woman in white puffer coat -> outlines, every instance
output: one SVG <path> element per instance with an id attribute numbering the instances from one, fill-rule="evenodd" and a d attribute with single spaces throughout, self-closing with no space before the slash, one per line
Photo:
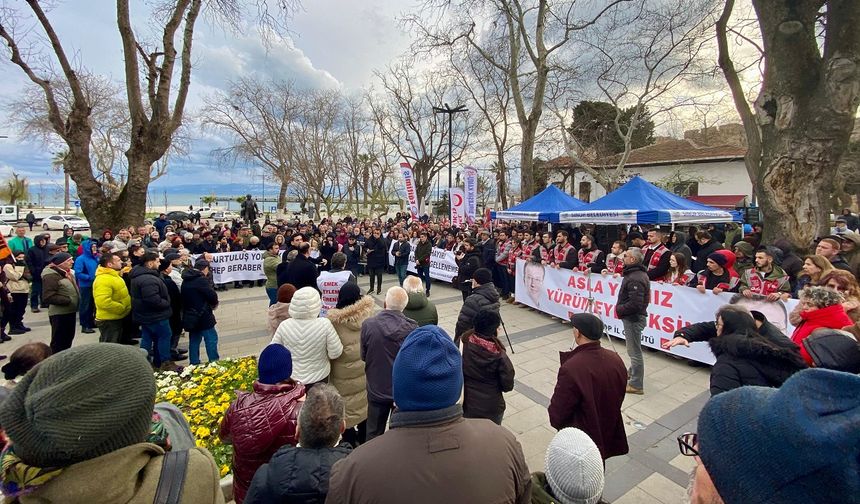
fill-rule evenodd
<path id="1" fill-rule="evenodd" d="M 290 303 L 289 312 L 290 317 L 280 323 L 271 342 L 285 346 L 292 354 L 293 371 L 291 377 L 308 387 L 319 382 L 327 382 L 330 371 L 330 360 L 338 358 L 343 353 L 343 346 L 335 329 L 329 319 L 320 317 L 321 301 L 319 292 L 312 287 L 303 287 L 295 292 Z"/>

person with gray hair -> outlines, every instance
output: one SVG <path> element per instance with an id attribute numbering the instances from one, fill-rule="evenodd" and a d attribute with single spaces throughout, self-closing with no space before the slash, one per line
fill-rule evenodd
<path id="1" fill-rule="evenodd" d="M 393 406 L 392 383 L 392 367 L 400 347 L 407 335 L 417 328 L 417 324 L 402 313 L 408 302 L 408 294 L 402 287 L 396 286 L 388 289 L 385 298 L 384 309 L 376 315 L 364 321 L 361 328 L 360 349 L 361 358 L 365 363 L 365 371 L 367 386 L 368 412 L 366 432 L 367 442 L 384 433 Z"/>
<path id="2" fill-rule="evenodd" d="M 351 451 L 349 444 L 339 440 L 345 427 L 345 407 L 344 400 L 333 386 L 326 384 L 319 384 L 309 391 L 299 415 L 298 428 L 299 446 L 286 445 L 279 449 L 267 464 L 262 465 L 254 476 L 244 501 L 245 504 L 284 502 L 324 502 L 328 493 L 330 471 L 334 463 L 346 457 Z"/>
<path id="3" fill-rule="evenodd" d="M 641 264 L 644 256 L 640 248 L 631 246 L 627 251 L 624 257 L 623 279 L 619 289 L 616 307 L 616 315 L 623 323 L 627 352 L 631 362 L 628 372 L 629 379 L 626 389 L 627 393 L 640 395 L 644 393 L 644 363 L 641 346 L 642 332 L 645 328 L 647 317 L 647 310 L 650 300 L 650 283 L 646 268 Z"/>

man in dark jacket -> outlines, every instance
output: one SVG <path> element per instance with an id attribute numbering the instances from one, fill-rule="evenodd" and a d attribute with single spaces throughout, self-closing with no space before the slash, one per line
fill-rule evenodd
<path id="1" fill-rule="evenodd" d="M 408 302 L 408 293 L 401 287 L 390 287 L 386 294 L 384 309 L 373 317 L 364 321 L 361 328 L 360 341 L 360 350 L 361 358 L 365 363 L 368 410 L 366 433 L 367 442 L 384 433 L 393 404 L 392 387 L 392 367 L 396 356 L 404 339 L 417 327 L 416 323 L 404 316 L 402 312 Z"/>
<path id="2" fill-rule="evenodd" d="M 406 233 L 401 231 L 398 236 L 398 240 L 394 245 L 391 252 L 394 257 L 394 265 L 400 287 L 402 287 L 404 279 L 406 278 L 410 252 L 411 252 L 411 247 Z"/>
<path id="3" fill-rule="evenodd" d="M 648 243 L 642 250 L 644 254 L 643 263 L 649 279 L 654 281 L 661 280 L 665 277 L 669 270 L 669 262 L 671 253 L 667 247 L 663 244 L 664 232 L 660 228 L 655 228 L 648 231 L 647 236 Z"/>
<path id="4" fill-rule="evenodd" d="M 360 274 L 360 264 L 362 253 L 362 246 L 357 241 L 356 235 L 352 234 L 348 238 L 347 242 L 343 247 L 342 252 L 347 256 L 346 268 L 357 278 Z"/>
<path id="5" fill-rule="evenodd" d="M 463 243 L 464 252 L 456 256 L 456 260 L 458 267 L 458 282 L 464 302 L 471 293 L 473 288 L 471 281 L 474 272 L 483 266 L 482 260 L 473 239 L 468 239 Z"/>
<path id="6" fill-rule="evenodd" d="M 627 374 L 624 363 L 615 352 L 601 348 L 600 341 L 604 331 L 604 325 L 600 319 L 591 313 L 577 313 L 570 318 L 573 328 L 575 347 L 570 351 L 560 353 L 561 364 L 554 392 L 548 410 L 551 425 L 558 430 L 568 427 L 574 427 L 582 430 L 593 440 L 599 449 L 603 460 L 615 456 L 626 454 L 629 450 L 621 410 L 627 383 Z"/>
<path id="7" fill-rule="evenodd" d="M 191 365 L 200 364 L 199 352 L 201 341 L 204 342 L 209 362 L 213 362 L 219 359 L 217 348 L 218 335 L 215 329 L 216 321 L 212 310 L 218 306 L 218 298 L 217 294 L 207 278 L 210 268 L 210 264 L 206 259 L 198 258 L 193 268 L 188 268 L 183 272 L 181 289 L 183 316 L 183 327 L 189 331 L 189 356 Z"/>
<path id="8" fill-rule="evenodd" d="M 473 291 L 464 302 L 459 314 L 455 329 L 454 343 L 459 346 L 462 335 L 467 331 L 474 327 L 474 318 L 480 312 L 486 310 L 492 311 L 499 315 L 500 303 L 500 297 L 498 291 L 492 281 L 492 274 L 488 268 L 480 268 L 472 275 L 472 281 Z"/>
<path id="9" fill-rule="evenodd" d="M 351 452 L 350 444 L 338 441 L 345 428 L 345 403 L 334 387 L 324 383 L 315 385 L 308 393 L 299 414 L 298 427 L 299 446 L 285 445 L 278 450 L 267 464 L 263 464 L 255 473 L 243 502 L 247 504 L 264 504 L 286 502 L 324 503 L 326 499 L 332 466 Z"/>
<path id="10" fill-rule="evenodd" d="M 721 244 L 713 239 L 710 233 L 706 231 L 698 231 L 695 236 L 696 241 L 699 246 L 699 248 L 696 254 L 696 258 L 693 262 L 691 268 L 693 272 L 703 271 L 706 267 L 706 262 L 709 255 L 723 248 Z"/>
<path id="11" fill-rule="evenodd" d="M 399 351 L 389 374 L 393 383 L 393 397 L 398 409 L 392 415 L 390 430 L 381 436 L 360 446 L 333 467 L 329 484 L 328 503 L 379 503 L 408 501 L 412 504 L 464 503 L 530 503 L 532 481 L 520 445 L 510 430 L 485 420 L 462 418 L 462 408 L 457 404 L 464 384 L 461 356 L 448 335 L 439 326 L 429 325 L 417 329 L 408 336 Z"/>
<path id="12" fill-rule="evenodd" d="M 294 285 L 297 290 L 303 287 L 311 287 L 318 290 L 317 281 L 319 274 L 317 267 L 310 259 L 310 243 L 302 243 L 299 248 L 296 258 L 291 262 L 286 275 L 286 283 L 290 283 Z"/>
<path id="13" fill-rule="evenodd" d="M 644 257 L 640 248 L 632 247 L 625 253 L 622 285 L 619 289 L 616 307 L 616 315 L 623 323 L 627 352 L 631 362 L 631 366 L 628 370 L 629 381 L 626 388 L 626 393 L 639 394 L 644 394 L 644 363 L 641 346 L 642 331 L 645 327 L 647 319 L 647 310 L 650 300 L 650 282 L 645 268 L 642 264 Z"/>
<path id="14" fill-rule="evenodd" d="M 430 263 L 433 247 L 426 231 L 421 231 L 415 250 L 415 257 L 416 269 L 418 276 L 424 283 L 426 296 L 429 297 L 430 293 L 431 280 L 430 275 Z"/>
<path id="15" fill-rule="evenodd" d="M 40 312 L 40 307 L 47 308 L 46 304 L 42 302 L 42 271 L 48 263 L 50 259 L 50 255 L 47 248 L 49 239 L 49 235 L 46 234 L 37 236 L 34 240 L 34 245 L 27 250 L 26 255 L 27 263 L 32 276 L 30 304 L 32 313 L 36 313 Z"/>
<path id="16" fill-rule="evenodd" d="M 171 277 L 173 266 L 171 260 L 163 257 L 160 261 L 158 268 L 161 278 L 167 288 L 170 300 L 171 310 L 171 316 L 169 320 L 171 331 L 171 343 L 170 347 L 171 355 L 171 360 L 176 361 L 184 360 L 185 356 L 180 354 L 177 349 L 180 336 L 182 332 L 182 304 L 180 288 Z M 171 257 L 175 256 L 178 257 L 178 254 L 172 254 Z"/>
<path id="17" fill-rule="evenodd" d="M 165 369 L 174 369 L 175 365 L 170 359 L 170 346 L 172 333 L 169 322 L 171 311 L 170 299 L 167 287 L 160 277 L 158 270 L 160 262 L 158 254 L 151 252 L 146 252 L 141 258 L 141 262 L 131 270 L 130 276 L 131 280 L 130 289 L 133 320 L 141 326 L 141 348 L 153 353 L 153 367 Z"/>
<path id="18" fill-rule="evenodd" d="M 463 336 L 463 368 L 464 382 L 463 417 L 468 418 L 486 418 L 500 425 L 506 408 L 503 393 L 513 390 L 515 374 L 513 365 L 506 353 L 505 348 L 497 335 L 501 322 L 500 316 L 494 310 L 479 311 L 474 318 L 474 331 Z"/>
<path id="19" fill-rule="evenodd" d="M 368 274 L 370 278 L 370 288 L 367 294 L 372 294 L 376 285 L 376 294 L 381 294 L 382 274 L 387 266 L 388 246 L 386 239 L 382 236 L 380 228 L 376 227 L 372 231 L 372 236 L 367 239 L 365 243 L 367 262 Z"/>

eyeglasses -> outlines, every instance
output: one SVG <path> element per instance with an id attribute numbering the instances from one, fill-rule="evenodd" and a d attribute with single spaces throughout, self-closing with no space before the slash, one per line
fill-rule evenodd
<path id="1" fill-rule="evenodd" d="M 698 445 L 698 437 L 697 433 L 685 433 L 678 436 L 677 439 L 679 446 L 680 453 L 685 456 L 698 456 L 700 455 L 697 449 L 694 447 Z"/>

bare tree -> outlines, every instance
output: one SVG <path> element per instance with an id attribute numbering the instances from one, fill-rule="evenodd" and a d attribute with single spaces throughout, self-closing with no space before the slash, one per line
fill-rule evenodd
<path id="1" fill-rule="evenodd" d="M 553 90 L 556 100 L 551 108 L 559 122 L 557 127 L 573 167 L 582 169 L 609 193 L 624 182 L 624 170 L 632 149 L 632 141 L 639 127 L 654 117 L 682 107 L 695 104 L 697 96 L 695 90 L 705 71 L 703 50 L 712 38 L 709 31 L 713 20 L 714 0 L 700 0 L 667 2 L 660 0 L 644 0 L 638 9 L 631 9 L 598 23 L 600 30 L 593 31 L 582 43 L 593 56 L 588 63 L 594 71 L 565 79 L 566 72 L 560 72 L 559 86 Z M 569 122 L 565 86 L 584 82 L 594 84 L 598 96 L 615 107 L 614 132 L 623 143 L 625 149 L 616 157 L 611 158 L 614 166 L 606 167 L 607 158 L 595 159 L 585 154 L 582 142 L 575 137 L 567 126 Z M 595 166 L 594 161 L 600 161 L 601 166 Z"/>
<path id="2" fill-rule="evenodd" d="M 455 88 L 450 80 L 437 71 L 429 71 L 419 75 L 415 72 L 411 63 L 405 60 L 391 65 L 386 73 L 376 72 L 382 90 L 379 96 L 369 95 L 368 100 L 374 121 L 382 138 L 394 148 L 402 159 L 410 162 L 414 174 L 419 208 L 423 208 L 433 181 L 448 164 L 448 129 L 447 120 L 433 113 L 433 107 L 448 102 L 461 103 L 465 100 L 462 89 Z M 462 158 L 477 121 L 468 117 L 457 117 L 453 122 L 455 127 L 452 158 L 455 163 Z"/>
<path id="3" fill-rule="evenodd" d="M 425 0 L 422 11 L 407 19 L 418 30 L 419 48 L 455 47 L 465 45 L 471 47 L 496 68 L 508 74 L 511 94 L 521 132 L 520 168 L 521 172 L 521 198 L 526 199 L 535 194 L 534 173 L 535 148 L 550 75 L 556 67 L 554 59 L 568 44 L 574 34 L 592 26 L 604 15 L 614 10 L 619 5 L 633 0 L 608 0 L 596 9 L 572 0 L 553 2 L 546 0 Z M 502 52 L 495 51 L 499 46 L 504 48 Z"/>
<path id="4" fill-rule="evenodd" d="M 860 99 L 860 32 L 856 28 L 860 22 L 860 2 L 831 0 L 752 0 L 761 40 L 745 39 L 746 43 L 758 47 L 763 61 L 763 78 L 754 101 L 747 98 L 740 75 L 743 65 L 736 66 L 729 43 L 735 0 L 725 0 L 723 11 L 716 25 L 720 66 L 743 124 L 748 145 L 745 163 L 765 220 L 764 241 L 784 236 L 803 249 L 810 247 L 815 237 L 828 232 L 830 197 L 849 181 L 860 179 L 860 170 L 854 162 L 844 163 Z"/>
<path id="5" fill-rule="evenodd" d="M 147 191 L 152 178 L 152 166 L 163 158 L 182 123 L 191 80 L 192 48 L 195 27 L 204 6 L 203 0 L 167 0 L 155 4 L 150 19 L 159 29 L 158 43 L 143 43 L 132 26 L 128 0 L 117 0 L 117 23 L 124 59 L 125 92 L 129 117 L 126 179 L 115 198 L 106 192 L 93 170 L 91 155 L 93 131 L 92 114 L 93 106 L 88 99 L 79 72 L 39 0 L 26 0 L 27 7 L 0 9 L 0 36 L 8 47 L 10 59 L 44 95 L 51 129 L 67 145 L 68 153 L 65 168 L 77 185 L 82 208 L 95 231 L 111 226 L 138 224 L 144 219 Z M 29 51 L 31 44 L 38 44 L 39 37 L 46 39 L 59 70 L 63 86 L 68 86 L 72 97 L 70 109 L 63 111 L 57 97 L 58 84 L 40 54 Z M 215 0 L 206 4 L 213 16 L 237 26 L 241 25 L 243 5 L 237 0 Z M 257 0 L 249 3 L 256 6 L 265 25 L 273 26 L 275 18 L 270 12 L 266 0 Z M 291 9 L 293 1 L 278 2 L 279 9 Z M 38 29 L 22 29 L 33 18 Z"/>

